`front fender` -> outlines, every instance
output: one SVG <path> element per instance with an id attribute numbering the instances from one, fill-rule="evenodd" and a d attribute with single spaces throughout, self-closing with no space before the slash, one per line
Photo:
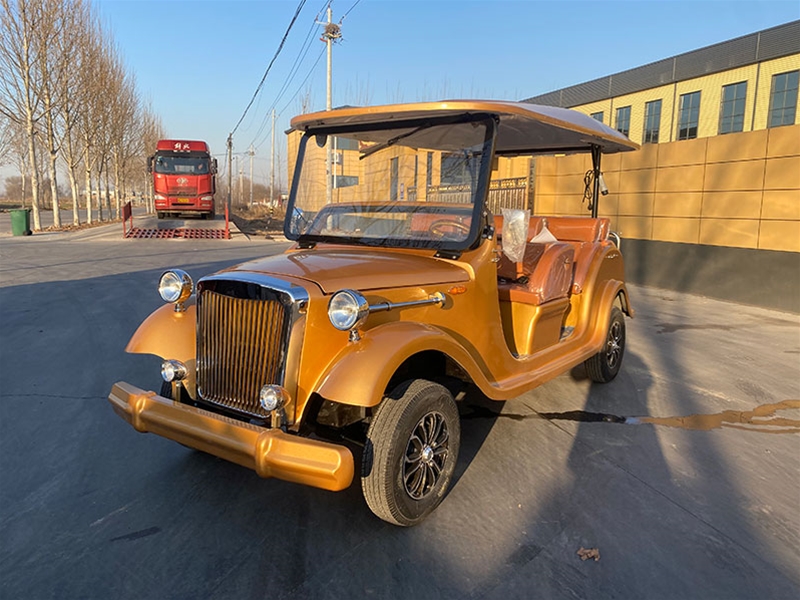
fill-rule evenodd
<path id="1" fill-rule="evenodd" d="M 359 341 L 348 343 L 336 357 L 314 390 L 324 398 L 342 404 L 370 407 L 378 405 L 383 398 L 384 391 L 394 373 L 407 358 L 422 351 L 433 350 L 442 352 L 457 362 L 475 380 L 485 380 L 485 376 L 468 352 L 451 337 L 439 329 L 424 324 L 408 322 L 396 322 L 379 326 L 364 333 Z"/>
<path id="2" fill-rule="evenodd" d="M 126 353 L 153 354 L 165 359 L 172 359 L 187 363 L 195 359 L 196 351 L 196 306 L 193 304 L 186 306 L 186 311 L 176 312 L 173 304 L 165 304 L 149 315 L 132 336 L 126 347 Z"/>

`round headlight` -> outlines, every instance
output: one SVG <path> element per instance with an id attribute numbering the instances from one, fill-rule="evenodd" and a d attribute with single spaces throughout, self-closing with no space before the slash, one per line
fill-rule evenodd
<path id="1" fill-rule="evenodd" d="M 369 305 L 365 298 L 359 293 L 353 290 L 345 289 L 337 292 L 330 298 L 328 309 L 328 315 L 331 322 L 334 327 L 340 330 L 345 331 L 351 330 L 361 324 L 365 320 L 369 313 Z"/>
<path id="2" fill-rule="evenodd" d="M 186 272 L 176 269 L 164 272 L 159 281 L 158 289 L 161 297 L 166 302 L 179 304 L 186 301 L 191 295 L 193 291 L 193 283 L 191 278 Z"/>
<path id="3" fill-rule="evenodd" d="M 164 381 L 171 382 L 176 380 L 179 381 L 185 378 L 187 373 L 186 366 L 178 360 L 167 360 L 162 363 L 161 374 Z"/>

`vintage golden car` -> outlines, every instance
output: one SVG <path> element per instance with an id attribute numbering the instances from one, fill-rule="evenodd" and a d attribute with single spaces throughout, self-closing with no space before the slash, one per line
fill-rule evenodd
<path id="1" fill-rule="evenodd" d="M 639 147 L 619 133 L 585 115 L 564 109 L 501 101 L 448 101 L 334 110 L 298 116 L 291 122 L 297 149 L 284 233 L 295 244 L 282 254 L 235 266 L 194 282 L 187 273 L 175 269 L 162 274 L 158 290 L 166 304 L 151 314 L 131 338 L 126 351 L 161 356 L 163 385 L 159 394 L 119 381 L 108 396 L 114 410 L 140 432 L 151 432 L 255 470 L 257 474 L 335 491 L 351 486 L 356 463 L 367 506 L 380 518 L 403 527 L 419 523 L 443 500 L 451 480 L 459 452 L 460 430 L 456 385 L 471 384 L 492 400 L 510 400 L 582 363 L 593 381 L 608 382 L 619 372 L 625 346 L 624 314 L 632 317 L 618 237 L 609 232 L 609 220 L 596 217 L 602 185 L 601 154 L 632 150 Z M 526 206 L 491 212 L 488 199 L 498 161 L 518 156 L 587 152 L 594 158 L 586 187 L 593 198 L 593 217 L 530 216 Z"/>

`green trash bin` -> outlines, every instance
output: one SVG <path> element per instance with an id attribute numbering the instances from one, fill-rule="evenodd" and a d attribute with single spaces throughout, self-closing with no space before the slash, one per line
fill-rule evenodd
<path id="1" fill-rule="evenodd" d="M 17 209 L 10 211 L 11 215 L 11 220 L 12 234 L 15 236 L 25 236 L 33 234 L 30 228 L 30 217 L 31 209 Z"/>

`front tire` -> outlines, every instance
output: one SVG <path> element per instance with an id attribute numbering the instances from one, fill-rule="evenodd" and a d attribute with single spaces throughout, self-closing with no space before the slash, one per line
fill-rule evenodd
<path id="1" fill-rule="evenodd" d="M 607 383 L 614 379 L 620 370 L 625 348 L 625 327 L 624 316 L 621 310 L 616 306 L 612 308 L 609 322 L 609 326 L 604 347 L 596 354 L 584 362 L 587 374 L 592 381 L 600 383 Z"/>
<path id="2" fill-rule="evenodd" d="M 385 521 L 400 526 L 413 526 L 425 519 L 442 501 L 447 491 L 455 469 L 460 442 L 460 425 L 458 412 L 454 399 L 448 390 L 439 384 L 420 379 L 406 382 L 398 387 L 379 405 L 368 430 L 362 465 L 362 489 L 365 500 L 374 514 Z"/>

